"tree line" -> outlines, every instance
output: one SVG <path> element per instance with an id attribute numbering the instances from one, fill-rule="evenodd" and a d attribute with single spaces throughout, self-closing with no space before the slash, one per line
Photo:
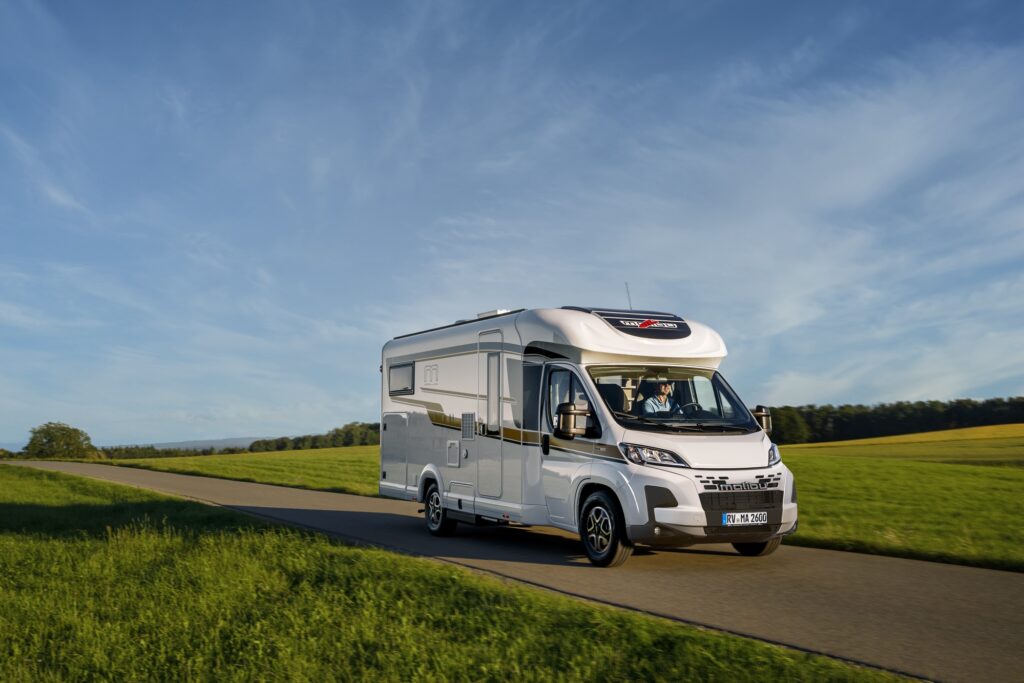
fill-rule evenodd
<path id="1" fill-rule="evenodd" d="M 380 443 L 380 423 L 369 423 L 353 422 L 324 434 L 318 435 L 307 435 L 296 437 L 282 437 L 255 441 L 249 447 L 249 452 L 260 452 L 290 450 L 298 450 L 365 445 L 375 445 Z"/>
<path id="2" fill-rule="evenodd" d="M 1024 422 L 1024 396 L 1008 398 L 996 398 L 979 401 L 970 399 L 886 403 L 874 405 L 812 405 L 771 407 L 773 425 L 772 440 L 782 444 L 811 443 L 877 437 L 967 427 Z"/>
<path id="3" fill-rule="evenodd" d="M 151 445 L 127 445 L 98 448 L 93 445 L 89 436 L 85 431 L 59 422 L 48 422 L 31 430 L 31 437 L 25 448 L 18 454 L 0 448 L 0 457 L 53 458 L 144 458 L 231 454 L 250 452 L 260 452 L 379 444 L 379 423 L 353 422 L 332 430 L 326 434 L 258 440 L 253 442 L 248 448 L 235 447 L 194 449 L 174 448 L 157 448 Z"/>

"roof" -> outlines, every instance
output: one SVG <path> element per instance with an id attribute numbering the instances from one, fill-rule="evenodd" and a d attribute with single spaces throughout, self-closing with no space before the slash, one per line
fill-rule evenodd
<path id="1" fill-rule="evenodd" d="M 665 312 L 567 306 L 560 308 L 518 310 L 454 323 L 396 337 L 385 345 L 385 356 L 402 348 L 405 353 L 421 353 L 429 349 L 442 347 L 472 350 L 479 332 L 497 328 L 504 330 L 504 342 L 511 349 L 520 349 L 553 357 L 562 357 L 579 363 L 627 363 L 650 362 L 717 368 L 727 352 L 723 339 L 709 326 Z"/>

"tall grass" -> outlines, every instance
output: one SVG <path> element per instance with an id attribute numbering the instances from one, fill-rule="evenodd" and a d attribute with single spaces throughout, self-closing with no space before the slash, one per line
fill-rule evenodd
<path id="1" fill-rule="evenodd" d="M 88 480 L 10 467 L 0 467 L 0 670 L 2 681 L 72 680 L 76 681 L 431 680 L 797 680 L 884 680 L 891 676 L 784 648 L 580 602 L 476 575 L 461 569 L 380 551 L 342 546 L 319 535 L 263 525 L 224 510 Z"/>

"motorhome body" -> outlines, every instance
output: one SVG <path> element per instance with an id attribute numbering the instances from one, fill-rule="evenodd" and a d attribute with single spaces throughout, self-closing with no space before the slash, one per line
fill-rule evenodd
<path id="1" fill-rule="evenodd" d="M 449 533 L 457 522 L 504 522 L 553 526 L 579 533 L 588 557 L 598 565 L 624 562 L 633 545 L 682 546 L 698 543 L 733 543 L 741 553 L 754 555 L 772 552 L 782 536 L 796 530 L 797 514 L 795 483 L 765 431 L 716 370 L 727 352 L 721 337 L 708 326 L 664 313 L 567 307 L 563 308 L 489 312 L 472 320 L 398 337 L 384 345 L 382 356 L 380 495 L 425 502 L 426 525 L 433 534 Z"/>

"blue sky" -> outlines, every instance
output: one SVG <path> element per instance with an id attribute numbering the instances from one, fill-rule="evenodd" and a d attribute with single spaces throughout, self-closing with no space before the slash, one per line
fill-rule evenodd
<path id="1" fill-rule="evenodd" d="M 749 404 L 841 403 L 1024 395 L 1024 3 L 632 3 L 470 2 L 46 3 L 0 0 L 0 442 L 24 443 L 31 427 L 53 419 L 80 426 L 100 444 L 310 433 L 378 416 L 379 348 L 389 337 L 500 307 L 626 306 L 625 280 L 637 307 L 672 311 L 718 328 L 731 350 L 722 370 Z"/>

